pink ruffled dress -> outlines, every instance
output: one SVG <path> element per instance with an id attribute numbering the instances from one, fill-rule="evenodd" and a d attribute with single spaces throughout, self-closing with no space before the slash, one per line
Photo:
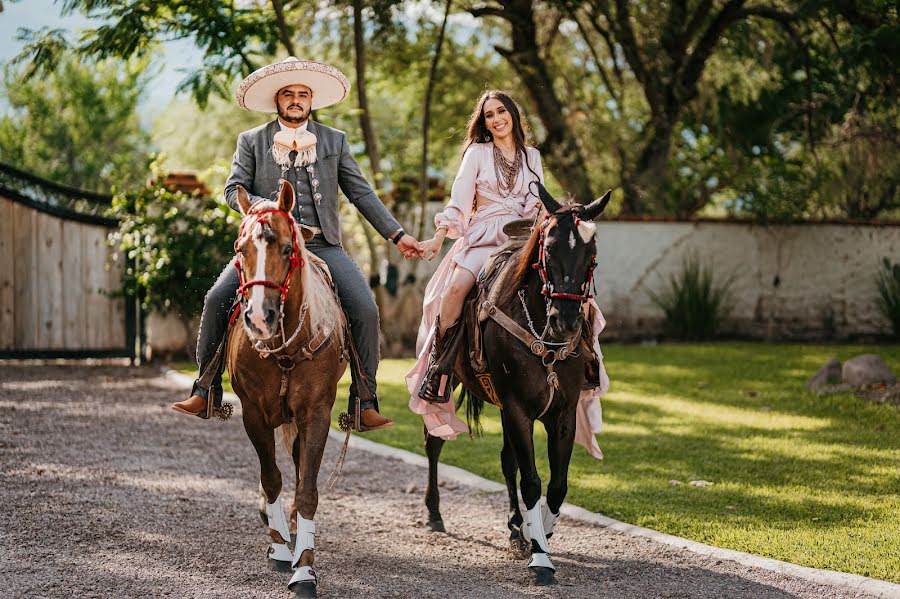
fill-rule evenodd
<path id="1" fill-rule="evenodd" d="M 468 431 L 466 424 L 455 415 L 453 399 L 445 404 L 431 404 L 419 398 L 417 392 L 427 369 L 428 351 L 431 345 L 435 318 L 439 314 L 441 300 L 455 267 L 463 267 L 477 277 L 490 255 L 509 238 L 501 231 L 508 222 L 522 218 L 534 219 L 540 209 L 540 201 L 528 191 L 528 185 L 535 180 L 543 181 L 543 171 L 539 152 L 533 147 L 526 147 L 526 161 L 510 194 L 506 197 L 501 194 L 495 172 L 493 156 L 493 143 L 472 144 L 465 153 L 451 191 L 451 198 L 444 210 L 435 216 L 435 227 L 447 226 L 447 237 L 456 241 L 445 256 L 426 288 L 417 342 L 417 361 L 406 377 L 407 388 L 411 395 L 409 406 L 414 413 L 420 414 L 430 435 L 449 440 Z M 576 442 L 584 446 L 592 456 L 601 460 L 603 456 L 595 437 L 602 429 L 602 416 L 599 398 L 607 392 L 609 383 L 598 341 L 595 336 L 594 349 L 599 358 L 601 387 L 588 391 L 582 391 L 577 408 Z M 599 335 L 606 323 L 595 303 L 594 332 Z M 490 201 L 471 213 L 475 194 Z"/>

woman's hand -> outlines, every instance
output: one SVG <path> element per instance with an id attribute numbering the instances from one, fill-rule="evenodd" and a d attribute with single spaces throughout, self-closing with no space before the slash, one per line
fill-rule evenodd
<path id="1" fill-rule="evenodd" d="M 420 253 L 424 259 L 430 261 L 439 253 L 442 246 L 446 231 L 440 228 L 432 239 L 425 241 L 419 242 L 418 246 Z"/>

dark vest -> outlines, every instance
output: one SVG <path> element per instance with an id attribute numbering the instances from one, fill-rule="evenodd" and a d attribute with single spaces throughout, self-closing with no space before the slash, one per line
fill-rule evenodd
<path id="1" fill-rule="evenodd" d="M 320 222 L 313 196 L 312 187 L 310 183 L 310 176 L 307 172 L 306 167 L 291 167 L 286 174 L 286 177 L 293 186 L 296 194 L 296 202 L 292 212 L 295 219 L 302 224 L 314 227 L 320 227 Z M 314 163 L 314 167 L 319 166 Z"/>

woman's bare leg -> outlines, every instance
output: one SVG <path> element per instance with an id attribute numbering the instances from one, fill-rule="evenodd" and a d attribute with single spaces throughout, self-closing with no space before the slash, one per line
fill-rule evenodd
<path id="1" fill-rule="evenodd" d="M 451 278 L 442 298 L 440 308 L 440 312 L 441 334 L 458 320 L 461 314 L 464 302 L 469 292 L 475 284 L 476 278 L 469 270 L 461 267 L 456 267 L 451 274 Z"/>

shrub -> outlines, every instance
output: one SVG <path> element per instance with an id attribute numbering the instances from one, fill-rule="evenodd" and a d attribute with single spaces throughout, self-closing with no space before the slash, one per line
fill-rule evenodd
<path id="1" fill-rule="evenodd" d="M 168 191 L 164 187 L 157 185 L 135 191 L 119 192 L 114 197 L 109 214 L 120 219 L 119 229 L 108 236 L 110 244 L 119 248 L 128 259 L 124 271 L 122 293 L 129 297 L 140 297 L 144 309 L 176 314 L 187 327 L 191 318 L 200 313 L 207 290 L 212 286 L 226 262 L 233 254 L 233 245 L 239 222 L 239 215 L 213 198 Z"/>
<path id="2" fill-rule="evenodd" d="M 879 292 L 879 308 L 887 320 L 891 323 L 894 335 L 900 337 L 900 264 L 892 264 L 889 259 L 884 257 L 876 280 Z"/>
<path id="3" fill-rule="evenodd" d="M 697 255 L 687 255 L 683 262 L 681 272 L 671 276 L 668 282 L 660 292 L 647 291 L 651 299 L 665 313 L 664 332 L 667 337 L 685 340 L 703 340 L 715 337 L 731 311 L 731 299 L 729 290 L 733 282 L 733 276 L 720 283 L 715 282 L 711 265 L 703 265 Z"/>

